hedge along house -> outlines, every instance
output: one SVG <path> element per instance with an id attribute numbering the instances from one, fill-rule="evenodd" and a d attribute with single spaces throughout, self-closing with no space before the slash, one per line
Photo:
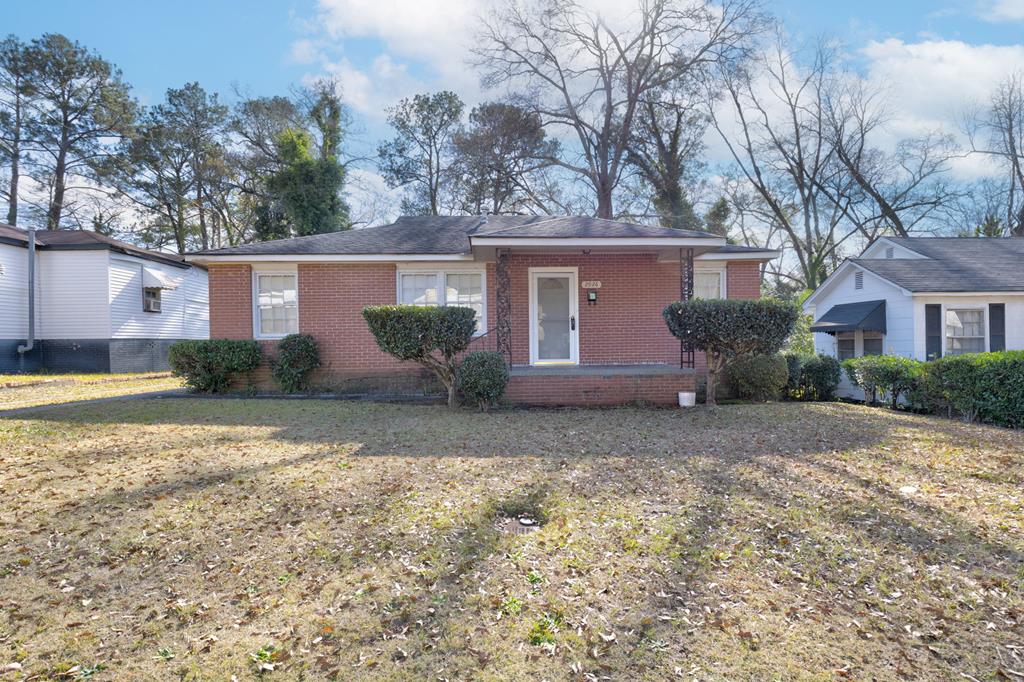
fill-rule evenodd
<path id="1" fill-rule="evenodd" d="M 207 272 L 204 268 L 185 262 L 180 255 L 147 250 L 91 231 L 77 230 L 44 230 L 32 232 L 0 224 L 0 372 L 49 370 L 53 371 L 122 372 L 166 370 L 168 346 L 176 340 L 209 337 Z"/>
<path id="2" fill-rule="evenodd" d="M 682 347 L 667 329 L 661 312 L 669 302 L 689 297 L 757 298 L 760 294 L 760 265 L 778 253 L 729 245 L 717 235 L 581 217 L 466 216 L 462 217 L 404 217 L 387 226 L 252 244 L 192 254 L 189 259 L 209 267 L 211 294 L 211 337 L 258 340 L 271 344 L 290 332 L 310 333 L 320 342 L 323 367 L 316 381 L 346 392 L 413 390 L 426 381 L 416 365 L 401 362 L 380 351 L 360 314 L 365 306 L 394 304 L 470 306 L 478 313 L 478 334 L 469 349 L 500 351 L 510 364 L 509 400 L 540 404 L 611 404 L 642 400 L 654 403 L 675 403 L 678 391 L 693 389 L 704 358 Z"/>
<path id="3" fill-rule="evenodd" d="M 967 353 L 1024 349 L 1024 238 L 907 238 L 885 237 L 874 242 L 857 258 L 847 260 L 806 299 L 805 310 L 814 317 L 815 350 L 842 360 L 874 354 L 893 354 L 924 361 L 948 355 Z M 863 393 L 851 385 L 845 373 L 839 388 L 840 396 L 862 399 Z"/>

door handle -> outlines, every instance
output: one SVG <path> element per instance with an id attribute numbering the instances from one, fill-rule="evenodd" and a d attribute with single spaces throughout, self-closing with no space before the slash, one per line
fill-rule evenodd
<path id="1" fill-rule="evenodd" d="M 570 330 L 575 332 L 576 328 L 576 321 L 574 316 L 570 316 Z"/>

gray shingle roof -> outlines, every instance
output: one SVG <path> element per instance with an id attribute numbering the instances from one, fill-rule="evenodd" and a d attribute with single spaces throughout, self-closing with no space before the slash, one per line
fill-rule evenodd
<path id="1" fill-rule="evenodd" d="M 893 238 L 889 240 L 927 257 L 922 259 L 853 259 L 854 263 L 910 291 L 923 292 L 1024 291 L 1024 238 Z"/>
<path id="2" fill-rule="evenodd" d="M 184 267 L 192 267 L 181 254 L 150 250 L 88 230 L 37 230 L 35 234 L 37 247 L 47 250 L 100 250 L 105 249 Z M 21 245 L 28 245 L 27 230 L 0 223 L 0 240 Z"/>
<path id="3" fill-rule="evenodd" d="M 478 216 L 411 216 L 398 218 L 392 225 L 255 243 L 228 248 L 199 252 L 190 255 L 353 255 L 470 254 L 470 236 L 513 238 L 623 238 L 682 237 L 714 239 L 718 236 L 704 232 L 680 230 L 584 217 L 516 216 Z"/>

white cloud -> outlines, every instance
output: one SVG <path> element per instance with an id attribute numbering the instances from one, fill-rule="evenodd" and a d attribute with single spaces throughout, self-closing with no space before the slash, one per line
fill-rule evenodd
<path id="1" fill-rule="evenodd" d="M 310 39 L 304 39 L 296 41 L 292 45 L 288 59 L 291 63 L 300 64 L 312 64 L 322 58 L 322 54 L 316 42 Z"/>
<path id="2" fill-rule="evenodd" d="M 892 118 L 887 132 L 895 139 L 915 136 L 938 131 L 958 136 L 961 132 L 958 120 L 973 106 L 984 106 L 998 83 L 1010 73 L 1024 68 L 1024 45 L 1001 46 L 991 45 L 976 45 L 954 40 L 928 40 L 910 43 L 895 38 L 883 41 L 872 41 L 861 51 L 867 62 L 867 76 L 874 84 L 888 89 Z M 953 163 L 954 172 L 964 180 L 988 174 L 989 165 L 974 157 L 966 157 Z"/>
<path id="3" fill-rule="evenodd" d="M 996 0 L 992 2 L 985 3 L 979 14 L 984 19 L 991 22 L 1010 21 L 1019 21 L 1024 20 L 1024 0 Z"/>

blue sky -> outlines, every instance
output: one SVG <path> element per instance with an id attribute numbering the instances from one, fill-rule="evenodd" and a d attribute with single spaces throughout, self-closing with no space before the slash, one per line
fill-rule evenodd
<path id="1" fill-rule="evenodd" d="M 60 32 L 94 49 L 121 68 L 139 100 L 146 104 L 158 101 L 166 89 L 194 80 L 232 102 L 234 84 L 254 95 L 285 93 L 290 85 L 331 74 L 341 82 L 357 128 L 352 144 L 358 154 L 367 154 L 388 131 L 383 109 L 406 95 L 445 88 L 457 91 L 470 105 L 488 96 L 478 89 L 477 75 L 464 63 L 477 18 L 498 0 L 277 0 L 271 1 L 181 0 L 170 2 L 96 0 L 33 0 L 3 3 L 0 13 L 0 30 L 28 39 L 46 32 Z M 1024 0 L 940 0 L 936 2 L 897 0 L 781 0 L 765 4 L 782 21 L 791 35 L 808 40 L 823 36 L 841 41 L 855 66 L 894 92 L 894 136 L 937 129 L 955 130 L 957 117 L 970 103 L 983 101 L 997 81 L 1013 70 L 1024 70 Z M 621 0 L 582 0 L 597 7 L 621 7 Z M 364 170 L 372 182 L 373 169 Z"/>

